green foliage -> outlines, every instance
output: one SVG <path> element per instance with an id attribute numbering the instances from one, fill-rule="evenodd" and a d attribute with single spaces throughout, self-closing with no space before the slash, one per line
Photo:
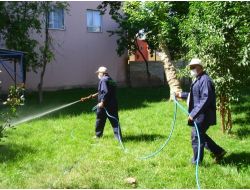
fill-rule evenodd
<path id="1" fill-rule="evenodd" d="M 189 10 L 188 18 L 182 22 L 181 27 L 183 43 L 188 49 L 188 57 L 200 57 L 207 66 L 207 70 L 214 80 L 217 94 L 219 98 L 219 103 L 222 116 L 222 120 L 228 113 L 229 131 L 231 127 L 230 114 L 230 102 L 238 100 L 240 93 L 240 88 L 245 85 L 246 85 L 249 80 L 250 64 L 250 35 L 249 31 L 250 25 L 250 4 L 247 2 L 191 2 Z M 224 114 L 226 110 L 227 114 Z"/>
<path id="2" fill-rule="evenodd" d="M 11 113 L 15 114 L 16 112 L 16 107 L 20 105 L 23 105 L 24 103 L 24 98 L 23 96 L 24 92 L 24 88 L 20 87 L 10 86 L 9 91 L 8 97 L 6 102 L 4 102 L 4 104 L 9 106 L 10 108 Z"/>
<path id="3" fill-rule="evenodd" d="M 122 4 L 118 4 L 111 2 L 104 2 L 99 7 L 104 13 L 107 9 L 107 6 L 110 5 L 110 11 L 109 13 L 112 17 L 119 25 L 117 30 L 113 31 L 109 31 L 111 35 L 116 34 L 119 38 L 117 41 L 118 46 L 117 51 L 120 56 L 127 50 L 131 53 L 135 52 L 137 49 L 135 41 L 137 38 L 146 37 L 145 41 L 146 40 L 151 50 L 160 50 L 160 45 L 164 45 L 169 47 L 170 53 L 174 58 L 179 56 L 184 50 L 180 44 L 181 42 L 178 36 L 178 27 L 179 23 L 183 17 L 187 13 L 188 7 L 188 3 L 186 2 L 181 3 L 171 2 L 152 2 L 148 1 L 144 2 L 136 1 L 126 1 Z"/>
<path id="4" fill-rule="evenodd" d="M 249 31 L 250 25 L 250 14 L 249 12 L 250 4 L 246 2 L 191 2 L 189 16 L 182 24 L 183 44 L 189 48 L 188 56 L 189 58 L 197 56 L 201 58 L 207 64 L 210 75 L 214 78 L 218 94 L 227 96 L 231 100 L 235 100 L 239 94 L 238 88 L 245 82 L 249 75 L 250 67 L 249 57 L 250 51 L 250 35 Z"/>
<path id="5" fill-rule="evenodd" d="M 11 127 L 10 123 L 13 118 L 17 116 L 17 107 L 18 107 L 24 104 L 24 99 L 23 95 L 24 89 L 20 87 L 15 88 L 14 86 L 10 86 L 9 91 L 8 97 L 6 101 L 2 103 L 5 105 L 0 112 L 0 142 L 4 135 L 4 130 L 9 127 Z"/>
<path id="6" fill-rule="evenodd" d="M 40 67 L 42 67 L 40 77 L 40 81 L 38 85 L 39 97 L 39 102 L 41 103 L 43 100 L 43 80 L 47 65 L 48 64 L 54 59 L 53 39 L 52 38 L 49 32 L 49 15 L 51 11 L 56 8 L 62 8 L 67 11 L 68 2 L 51 2 L 47 1 L 45 2 L 40 2 L 40 9 L 41 17 L 44 18 L 39 21 L 43 24 L 44 28 L 44 33 L 42 33 L 44 38 L 43 43 L 43 45 L 40 45 L 40 64 L 41 62 Z"/>
<path id="7" fill-rule="evenodd" d="M 31 69 L 35 71 L 39 68 L 43 66 L 41 63 L 41 54 L 42 56 L 45 50 L 48 61 L 51 61 L 53 58 L 53 51 L 44 45 L 40 44 L 36 39 L 32 38 L 33 34 L 43 34 L 43 30 L 45 23 L 45 21 L 48 17 L 48 13 L 55 7 L 65 8 L 67 11 L 68 2 L 57 2 L 53 3 L 49 2 L 15 1 L 9 1 L 7 2 L 0 2 L 0 14 L 1 18 L 0 23 L 0 36 L 5 42 L 7 48 L 21 51 L 25 52 L 25 58 L 26 70 Z"/>
<path id="8" fill-rule="evenodd" d="M 185 67 L 181 67 L 177 69 L 177 77 L 180 79 L 187 77 L 190 77 L 190 69 L 188 67 L 184 66 Z"/>
<path id="9" fill-rule="evenodd" d="M 6 48 L 22 51 L 26 53 L 25 60 L 27 68 L 31 68 L 35 69 L 38 62 L 38 53 L 33 50 L 37 47 L 38 43 L 36 40 L 31 38 L 29 32 L 40 32 L 41 26 L 39 19 L 39 15 L 38 4 L 37 2 L 26 2 L 11 1 L 7 2 L 2 2 L 0 7 L 1 11 L 1 19 L 0 24 L 1 28 L 0 31 L 0 35 L 5 42 Z"/>
<path id="10" fill-rule="evenodd" d="M 4 40 L 6 48 L 18 50 L 25 52 L 25 65 L 27 70 L 31 69 L 36 72 L 37 68 L 42 68 L 41 71 L 40 82 L 38 85 L 38 89 L 40 92 L 39 97 L 39 101 L 42 102 L 42 91 L 43 79 L 47 64 L 51 62 L 54 58 L 53 45 L 53 41 L 49 33 L 49 13 L 55 8 L 64 8 L 67 12 L 68 2 L 25 2 L 12 1 L 8 2 L 0 2 L 0 14 L 1 18 L 0 25 L 0 37 Z M 31 34 L 35 34 L 38 34 L 45 39 L 40 43 L 37 39 L 33 39 Z"/>

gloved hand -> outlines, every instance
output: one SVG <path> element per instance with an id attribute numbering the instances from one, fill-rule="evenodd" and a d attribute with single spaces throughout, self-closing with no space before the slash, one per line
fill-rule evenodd
<path id="1" fill-rule="evenodd" d="M 103 108 L 104 107 L 104 103 L 102 102 L 101 102 L 96 105 L 100 108 Z"/>
<path id="2" fill-rule="evenodd" d="M 193 120 L 193 119 L 189 114 L 188 118 L 188 122 L 192 122 Z"/>
<path id="3" fill-rule="evenodd" d="M 181 92 L 174 92 L 174 96 L 177 98 L 181 98 Z"/>

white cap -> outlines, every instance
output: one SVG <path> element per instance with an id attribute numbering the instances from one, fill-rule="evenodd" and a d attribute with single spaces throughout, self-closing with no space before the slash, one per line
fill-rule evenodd
<path id="1" fill-rule="evenodd" d="M 107 68 L 103 66 L 101 66 L 101 68 L 100 66 L 96 72 L 97 73 L 107 73 Z"/>
<path id="2" fill-rule="evenodd" d="M 201 65 L 199 66 L 203 67 L 203 65 L 200 59 L 196 58 L 193 58 L 188 65 L 188 66 L 197 65 Z"/>

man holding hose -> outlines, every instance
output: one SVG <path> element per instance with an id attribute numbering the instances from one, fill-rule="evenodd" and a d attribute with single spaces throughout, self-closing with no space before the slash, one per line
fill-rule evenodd
<path id="1" fill-rule="evenodd" d="M 188 98 L 188 110 L 189 114 L 188 121 L 188 125 L 192 126 L 192 130 L 191 137 L 193 152 L 194 155 L 192 159 L 192 163 L 195 164 L 197 159 L 198 153 L 198 138 L 194 124 L 194 120 L 197 125 L 200 137 L 200 157 L 199 162 L 202 162 L 203 158 L 204 147 L 210 151 L 211 151 L 215 159 L 215 162 L 219 162 L 223 157 L 226 153 L 226 151 L 214 142 L 206 133 L 210 126 L 216 124 L 216 101 L 215 90 L 214 85 L 211 79 L 206 73 L 203 69 L 202 63 L 200 59 L 195 58 L 190 61 L 189 66 L 191 74 L 195 79 L 193 83 L 191 84 L 190 93 L 184 92 L 180 93 L 176 93 L 175 96 L 181 98 Z"/>
<path id="2" fill-rule="evenodd" d="M 91 95 L 91 98 L 95 98 L 98 97 L 98 101 L 96 113 L 96 117 L 95 134 L 94 138 L 100 138 L 103 136 L 104 126 L 105 128 L 106 119 L 108 118 L 112 126 L 115 137 L 117 140 L 121 140 L 122 136 L 118 121 L 119 120 L 118 113 L 118 105 L 116 95 L 116 84 L 115 82 L 109 75 L 106 67 L 101 66 L 96 72 L 98 75 L 99 81 L 100 79 L 98 86 L 98 93 Z M 116 119 L 112 118 L 107 115 L 106 110 L 108 114 L 116 118 Z M 83 101 L 86 99 L 82 98 L 80 99 Z"/>

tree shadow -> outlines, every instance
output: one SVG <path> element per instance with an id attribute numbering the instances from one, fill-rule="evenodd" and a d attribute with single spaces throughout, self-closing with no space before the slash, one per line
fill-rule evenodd
<path id="1" fill-rule="evenodd" d="M 238 153 L 233 153 L 228 156 L 225 157 L 220 163 L 220 165 L 230 165 L 235 166 L 238 168 L 236 169 L 241 169 L 249 166 L 250 164 L 250 152 L 242 152 Z"/>
<path id="2" fill-rule="evenodd" d="M 35 153 L 35 150 L 30 147 L 26 146 L 16 145 L 18 144 L 14 144 L 10 145 L 0 145 L 0 163 L 2 163 L 12 161 L 14 162 L 15 161 L 18 159 L 23 158 L 26 154 Z"/>
<path id="3" fill-rule="evenodd" d="M 133 141 L 140 142 L 145 141 L 143 142 L 150 141 L 155 141 L 155 140 L 164 138 L 166 136 L 155 134 L 142 134 L 140 135 L 134 135 L 124 136 L 122 139 L 123 142 Z"/>
<path id="4" fill-rule="evenodd" d="M 250 128 L 246 127 L 242 127 L 238 129 L 235 134 L 240 138 L 238 139 L 242 139 L 240 140 L 247 138 L 248 138 L 248 137 L 250 134 Z"/>
<path id="5" fill-rule="evenodd" d="M 233 124 L 237 124 L 241 126 L 248 125 L 250 125 L 250 115 L 249 117 L 250 112 L 246 112 L 246 114 L 247 116 L 243 118 L 239 118 L 233 119 Z"/>
<path id="6" fill-rule="evenodd" d="M 240 126 L 240 128 L 234 133 L 241 139 L 247 138 L 250 134 L 250 128 L 249 130 L 250 124 L 250 100 L 249 96 L 242 96 L 239 102 L 238 103 L 233 105 L 232 108 L 232 112 L 236 114 L 240 114 L 244 113 L 244 116 L 242 117 L 238 117 L 234 119 L 233 120 L 233 124 L 236 124 Z"/>
<path id="7" fill-rule="evenodd" d="M 170 91 L 168 86 L 164 86 L 160 87 L 154 87 L 134 88 L 123 88 L 118 90 L 118 93 L 119 107 L 121 110 L 126 109 L 133 109 L 142 107 L 146 107 L 146 103 L 158 102 L 162 101 L 166 100 L 165 101 L 169 99 L 170 95 L 169 93 Z"/>
<path id="8" fill-rule="evenodd" d="M 232 112 L 239 114 L 242 113 L 246 113 L 246 114 L 248 117 L 249 119 L 250 115 L 249 117 L 250 113 L 250 100 L 249 96 L 244 96 L 240 98 L 239 102 L 233 104 L 232 108 Z M 248 122 L 250 123 L 249 120 Z"/>

